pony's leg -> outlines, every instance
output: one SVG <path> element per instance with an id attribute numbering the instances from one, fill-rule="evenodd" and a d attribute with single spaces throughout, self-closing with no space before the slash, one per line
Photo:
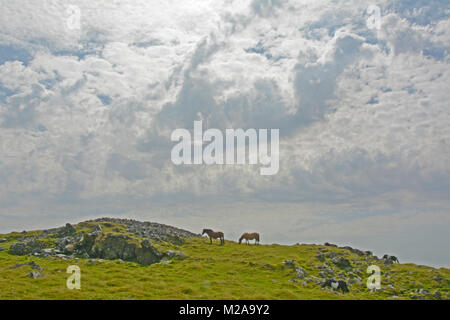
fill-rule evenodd
<path id="1" fill-rule="evenodd" d="M 210 244 L 212 244 L 212 237 L 210 237 Z"/>

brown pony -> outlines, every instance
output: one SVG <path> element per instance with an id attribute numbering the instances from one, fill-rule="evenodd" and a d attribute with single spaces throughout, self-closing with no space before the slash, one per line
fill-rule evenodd
<path id="1" fill-rule="evenodd" d="M 255 240 L 255 245 L 258 244 L 259 244 L 260 238 L 260 237 L 259 233 L 245 233 L 240 237 L 239 242 L 240 245 L 242 241 L 244 239 L 245 239 L 247 243 L 247 245 L 249 244 L 249 240 Z"/>
<path id="2" fill-rule="evenodd" d="M 212 244 L 212 239 L 220 239 L 221 246 L 222 245 L 224 245 L 224 233 L 219 231 L 220 232 L 214 232 L 213 230 L 209 229 L 203 229 L 202 235 L 204 235 L 206 233 L 208 235 L 210 240 L 210 244 Z"/>

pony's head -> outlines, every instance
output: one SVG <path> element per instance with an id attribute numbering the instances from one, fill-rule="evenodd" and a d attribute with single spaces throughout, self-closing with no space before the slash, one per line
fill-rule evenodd
<path id="1" fill-rule="evenodd" d="M 240 245 L 244 237 L 242 235 L 239 240 L 239 243 Z"/>
<path id="2" fill-rule="evenodd" d="M 209 229 L 203 229 L 202 234 L 203 236 L 206 232 L 206 234 L 211 230 Z"/>

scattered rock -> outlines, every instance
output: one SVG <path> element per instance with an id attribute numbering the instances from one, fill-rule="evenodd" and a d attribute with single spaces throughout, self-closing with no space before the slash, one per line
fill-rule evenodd
<path id="1" fill-rule="evenodd" d="M 338 256 L 338 253 L 334 252 L 329 252 L 325 254 L 326 257 L 332 259 Z"/>
<path id="2" fill-rule="evenodd" d="M 301 267 L 297 267 L 296 269 L 296 273 L 298 278 L 301 279 L 305 278 L 307 274 L 305 270 Z"/>
<path id="3" fill-rule="evenodd" d="M 324 288 L 328 287 L 334 290 L 340 290 L 344 293 L 346 293 L 350 292 L 347 285 L 345 281 L 342 280 L 328 279 L 322 283 L 322 288 Z"/>
<path id="4" fill-rule="evenodd" d="M 327 246 L 333 247 L 337 247 L 337 245 L 328 243 L 327 241 L 324 245 Z"/>
<path id="5" fill-rule="evenodd" d="M 43 270 L 42 268 L 33 261 L 32 261 L 28 263 L 15 264 L 17 265 L 15 265 L 10 267 L 10 269 L 15 269 L 25 266 L 31 266 L 34 270 L 33 266 L 37 266 L 40 268 L 35 267 L 36 269 Z"/>
<path id="6" fill-rule="evenodd" d="M 350 261 L 348 259 L 341 257 L 337 257 L 333 259 L 332 258 L 332 262 L 338 267 L 344 269 L 350 268 L 352 267 Z"/>
<path id="7" fill-rule="evenodd" d="M 12 244 L 8 252 L 11 254 L 16 255 L 26 255 L 30 254 L 39 253 L 42 249 L 44 245 L 45 244 L 41 242 L 36 240 L 37 239 L 31 239 L 33 240 L 22 242 L 17 242 Z"/>
<path id="8" fill-rule="evenodd" d="M 358 249 L 350 247 L 351 246 L 343 246 L 345 247 L 341 247 L 339 248 L 348 250 L 353 253 L 357 254 L 358 256 L 362 256 L 366 254 L 362 251 Z"/>
<path id="9" fill-rule="evenodd" d="M 169 258 L 173 258 L 177 257 L 182 258 L 185 256 L 183 252 L 179 251 L 178 252 L 170 250 L 169 250 L 165 252 L 165 255 Z"/>
<path id="10" fill-rule="evenodd" d="M 265 264 L 264 266 L 263 264 L 263 268 L 270 269 L 270 270 L 274 270 L 275 268 L 275 267 L 269 264 Z"/>
<path id="11" fill-rule="evenodd" d="M 395 263 L 399 263 L 399 260 L 396 258 L 398 257 L 392 256 L 385 254 L 382 258 L 383 261 L 384 259 L 384 264 L 387 265 L 389 265 Z"/>
<path id="12" fill-rule="evenodd" d="M 283 264 L 288 267 L 295 267 L 295 262 L 292 260 L 286 260 L 282 262 L 284 263 Z"/>
<path id="13" fill-rule="evenodd" d="M 73 226 L 69 223 L 68 222 L 65 226 L 65 227 L 58 228 L 55 230 L 51 230 L 54 231 L 55 231 L 55 235 L 58 237 L 63 237 L 72 235 L 77 232 L 76 231 L 75 227 Z"/>
<path id="14" fill-rule="evenodd" d="M 87 222 L 110 223 L 121 224 L 127 227 L 127 232 L 138 235 L 140 237 L 144 237 L 154 241 L 163 241 L 170 242 L 176 244 L 183 244 L 183 238 L 201 237 L 201 235 L 190 232 L 185 230 L 170 226 L 157 223 L 147 222 L 142 222 L 130 219 L 102 218 Z"/>
<path id="15" fill-rule="evenodd" d="M 1 238 L 0 241 L 0 243 L 3 243 L 8 241 L 9 240 L 5 238 Z"/>
<path id="16" fill-rule="evenodd" d="M 64 252 L 68 254 L 72 254 L 75 250 L 75 246 L 73 244 L 69 244 L 64 247 Z"/>
<path id="17" fill-rule="evenodd" d="M 316 255 L 316 257 L 319 261 L 323 262 L 325 261 L 325 257 L 324 253 L 320 252 Z"/>
<path id="18" fill-rule="evenodd" d="M 33 279 L 42 278 L 43 276 L 42 274 L 36 271 L 31 271 L 28 275 L 28 277 Z"/>
<path id="19" fill-rule="evenodd" d="M 416 291 L 414 292 L 424 295 L 430 295 L 430 292 L 427 290 L 422 288 L 420 289 L 416 289 Z"/>
<path id="20" fill-rule="evenodd" d="M 441 300 L 442 298 L 441 292 L 438 290 L 437 290 L 433 293 L 433 297 L 438 300 Z"/>
<path id="21" fill-rule="evenodd" d="M 0 246 L 0 252 L 7 250 L 6 249 Z"/>
<path id="22" fill-rule="evenodd" d="M 334 270 L 331 268 L 327 268 L 323 269 L 323 270 L 319 272 L 319 274 L 322 278 L 326 278 L 333 277 L 334 275 Z"/>
<path id="23" fill-rule="evenodd" d="M 36 270 L 43 271 L 44 269 L 34 261 L 30 261 L 32 262 L 28 263 L 29 267 L 30 265 L 32 269 Z"/>
<path id="24" fill-rule="evenodd" d="M 164 265 L 169 264 L 173 262 L 166 257 L 163 257 L 159 262 L 159 264 L 160 264 Z"/>
<path id="25" fill-rule="evenodd" d="M 355 284 L 362 285 L 363 283 L 361 278 L 357 277 L 353 278 L 352 278 L 348 280 L 349 284 Z"/>

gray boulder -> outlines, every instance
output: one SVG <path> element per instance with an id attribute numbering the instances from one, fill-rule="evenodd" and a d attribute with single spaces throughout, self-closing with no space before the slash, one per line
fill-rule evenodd
<path id="1" fill-rule="evenodd" d="M 347 269 L 352 267 L 350 261 L 348 259 L 341 257 L 335 257 L 337 258 L 333 258 L 332 261 L 336 266 L 342 269 Z"/>
<path id="2" fill-rule="evenodd" d="M 433 294 L 434 299 L 439 300 L 443 299 L 442 298 L 441 292 L 438 290 L 436 290 Z"/>
<path id="3" fill-rule="evenodd" d="M 305 278 L 307 275 L 306 271 L 301 267 L 297 267 L 296 269 L 296 273 L 298 278 L 301 279 Z"/>
<path id="4" fill-rule="evenodd" d="M 355 277 L 348 280 L 349 285 L 350 284 L 353 284 L 362 285 L 363 283 L 361 278 L 359 277 Z"/>
<path id="5" fill-rule="evenodd" d="M 326 287 L 330 288 L 334 290 L 340 290 L 344 293 L 346 293 L 350 292 L 347 285 L 345 281 L 341 280 L 331 279 L 326 279 L 322 284 L 322 288 L 326 288 Z"/>
<path id="6" fill-rule="evenodd" d="M 178 252 L 170 250 L 169 250 L 165 252 L 165 255 L 169 258 L 173 258 L 177 257 L 181 258 L 185 256 L 183 252 L 179 251 Z"/>
<path id="7" fill-rule="evenodd" d="M 72 235 L 76 233 L 76 230 L 74 226 L 73 226 L 69 223 L 68 223 L 64 226 L 66 227 L 62 227 L 58 229 L 57 228 L 56 235 L 58 237 L 63 237 Z"/>
<path id="8" fill-rule="evenodd" d="M 20 242 L 15 242 L 17 243 L 12 244 L 9 250 L 9 253 L 15 255 L 25 255 L 29 253 L 29 248 L 28 250 L 25 244 Z"/>
<path id="9" fill-rule="evenodd" d="M 386 265 L 390 265 L 394 263 L 399 263 L 399 261 L 397 257 L 385 254 L 382 258 L 383 261 L 384 259 L 384 264 Z"/>
<path id="10" fill-rule="evenodd" d="M 13 265 L 15 266 L 10 267 L 10 269 L 16 269 L 25 266 L 29 266 L 33 269 L 36 270 L 43 271 L 44 269 L 34 261 L 31 261 L 31 262 L 19 264 Z"/>
<path id="11" fill-rule="evenodd" d="M 40 253 L 43 247 L 44 247 L 44 243 L 41 242 L 34 239 L 29 241 L 23 242 L 17 242 L 12 244 L 9 250 L 9 253 L 15 255 L 25 255 L 37 253 Z"/>
<path id="12" fill-rule="evenodd" d="M 33 279 L 42 278 L 43 276 L 44 275 L 38 272 L 33 270 L 34 271 L 31 271 L 28 275 L 28 277 Z"/>
<path id="13" fill-rule="evenodd" d="M 110 260 L 121 259 L 125 261 L 131 261 L 140 263 L 146 265 L 159 262 L 163 256 L 155 247 L 151 245 L 150 241 L 146 240 L 140 242 L 137 240 L 125 235 L 118 235 L 108 234 L 108 235 L 94 239 L 93 243 L 89 242 L 90 247 L 85 245 L 85 247 L 90 257 Z M 90 242 L 92 239 L 88 238 Z"/>
<path id="14" fill-rule="evenodd" d="M 67 244 L 64 248 L 64 252 L 67 254 L 71 254 L 75 251 L 75 247 L 74 244 Z"/>
<path id="15" fill-rule="evenodd" d="M 284 263 L 283 264 L 288 267 L 295 267 L 295 263 L 294 260 L 286 260 L 282 262 Z"/>

